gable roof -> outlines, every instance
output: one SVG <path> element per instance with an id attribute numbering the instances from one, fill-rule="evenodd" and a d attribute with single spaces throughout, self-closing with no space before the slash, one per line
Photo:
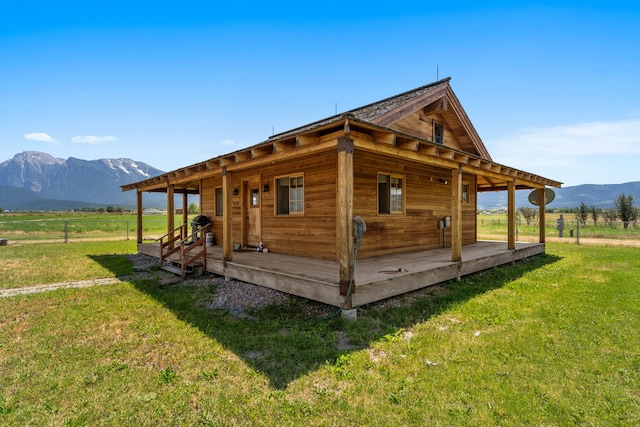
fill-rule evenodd
<path id="1" fill-rule="evenodd" d="M 349 117 L 376 125 L 386 127 L 406 116 L 444 99 L 451 108 L 445 108 L 444 114 L 445 118 L 451 125 L 467 152 L 477 155 L 488 160 L 492 160 L 488 151 L 449 84 L 451 78 L 447 77 L 438 81 L 345 112 L 288 131 L 273 135 L 268 140 L 272 140 L 286 138 L 337 122 Z"/>
<path id="2" fill-rule="evenodd" d="M 560 187 L 562 183 L 510 167 L 494 163 L 482 141 L 449 84 L 450 78 L 446 78 L 427 85 L 284 132 L 270 136 L 267 140 L 231 153 L 227 153 L 147 180 L 120 186 L 124 192 L 136 188 L 143 191 L 165 191 L 169 183 L 180 184 L 182 192 L 197 194 L 199 186 L 198 179 L 212 173 L 221 173 L 223 168 L 252 167 L 257 163 L 265 161 L 268 155 L 280 157 L 287 151 L 295 147 L 305 152 L 322 149 L 323 143 L 319 142 L 322 136 L 341 131 L 347 134 L 356 128 L 360 131 L 372 132 L 385 140 L 377 147 L 384 149 L 389 143 L 409 156 L 416 156 L 421 160 L 428 158 L 446 167 L 453 166 L 461 167 L 480 177 L 478 191 L 491 191 L 505 189 L 507 181 L 521 180 L 518 188 L 537 188 L 541 186 Z M 419 114 L 419 120 L 431 115 L 435 115 L 446 122 L 451 133 L 455 136 L 460 147 L 446 146 L 401 128 L 402 120 L 413 114 Z"/>

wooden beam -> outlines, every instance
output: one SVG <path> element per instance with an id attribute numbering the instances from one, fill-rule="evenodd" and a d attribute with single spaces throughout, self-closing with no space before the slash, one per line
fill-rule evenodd
<path id="1" fill-rule="evenodd" d="M 351 294 L 355 293 L 354 266 L 353 213 L 353 194 L 354 190 L 353 169 L 353 140 L 346 137 L 341 137 L 338 142 L 337 174 L 338 182 L 336 197 L 336 214 L 337 218 L 336 225 L 337 229 L 336 232 L 337 252 L 340 271 L 340 285 L 339 283 L 340 294 L 346 298 L 342 308 L 348 309 L 352 308 Z"/>
<path id="2" fill-rule="evenodd" d="M 222 175 L 223 203 L 223 258 L 224 262 L 233 261 L 232 221 L 232 173 L 223 166 Z"/>
<path id="3" fill-rule="evenodd" d="M 314 136 L 302 135 L 300 135 L 296 137 L 296 146 L 300 147 L 303 146 L 310 145 L 314 144 L 318 142 L 318 137 Z"/>
<path id="4" fill-rule="evenodd" d="M 137 214 L 137 243 L 141 244 L 143 240 L 143 224 L 142 220 L 143 210 L 143 202 L 142 191 L 138 190 L 137 193 L 137 200 L 136 204 Z"/>
<path id="5" fill-rule="evenodd" d="M 251 158 L 251 150 L 244 150 L 246 151 L 242 151 L 235 154 L 235 160 L 236 162 L 240 162 L 248 160 Z"/>
<path id="6" fill-rule="evenodd" d="M 396 147 L 401 149 L 413 151 L 418 151 L 419 145 L 418 141 L 416 140 L 396 139 Z"/>
<path id="7" fill-rule="evenodd" d="M 508 197 L 508 210 L 507 214 L 508 218 L 508 250 L 514 250 L 516 241 L 515 237 L 516 223 L 516 212 L 515 189 L 515 181 L 508 181 L 507 185 Z"/>
<path id="8" fill-rule="evenodd" d="M 539 189 L 539 243 L 545 243 L 546 241 L 545 232 L 546 234 L 545 225 L 545 221 L 546 207 L 545 203 L 546 201 L 545 192 L 545 188 L 543 187 Z"/>
<path id="9" fill-rule="evenodd" d="M 252 149 L 251 150 L 251 158 L 254 159 L 273 153 L 273 147 L 270 143 L 269 145 L 259 146 Z"/>
<path id="10" fill-rule="evenodd" d="M 462 262 L 462 200 L 463 180 L 462 169 L 460 165 L 458 168 L 452 170 L 452 216 L 451 220 L 452 234 L 451 238 L 452 246 L 452 254 L 451 256 L 452 262 Z"/>
<path id="11" fill-rule="evenodd" d="M 182 216 L 182 224 L 184 224 L 188 223 L 188 194 L 189 193 L 185 192 L 182 195 L 182 207 L 183 211 Z"/>
<path id="12" fill-rule="evenodd" d="M 175 228 L 174 217 L 175 208 L 174 203 L 174 186 L 170 184 L 167 188 L 167 231 L 169 234 L 168 238 L 172 241 L 175 236 L 174 233 Z"/>
<path id="13" fill-rule="evenodd" d="M 224 168 L 225 167 L 233 164 L 236 163 L 236 159 L 235 156 L 227 156 L 219 159 L 219 164 L 221 168 Z"/>

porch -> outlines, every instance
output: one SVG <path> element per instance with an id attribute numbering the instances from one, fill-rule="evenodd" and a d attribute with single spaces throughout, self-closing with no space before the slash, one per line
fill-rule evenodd
<path id="1" fill-rule="evenodd" d="M 515 249 L 510 250 L 505 241 L 480 241 L 463 247 L 461 262 L 451 262 L 451 248 L 432 249 L 357 260 L 355 271 L 355 288 L 351 302 L 354 307 L 377 301 L 511 262 L 544 253 L 545 243 L 515 242 Z M 211 246 L 207 248 L 206 271 L 212 273 L 274 289 L 335 306 L 343 306 L 345 297 L 340 295 L 340 267 L 338 262 L 268 252 L 238 251 L 233 253 L 233 261 L 224 261 L 222 246 Z M 145 243 L 137 245 L 139 252 L 159 258 L 159 243 Z"/>

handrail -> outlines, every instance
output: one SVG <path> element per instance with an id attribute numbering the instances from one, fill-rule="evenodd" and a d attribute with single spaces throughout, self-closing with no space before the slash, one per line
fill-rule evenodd
<path id="1" fill-rule="evenodd" d="M 161 267 L 164 263 L 164 260 L 171 255 L 179 250 L 179 246 L 175 246 L 175 241 L 182 241 L 187 231 L 188 223 L 183 223 L 183 224 L 170 231 L 156 240 L 160 242 L 160 253 L 159 262 Z M 165 252 L 165 247 L 170 247 L 169 251 Z M 165 243 L 164 238 L 169 238 Z M 176 231 L 178 233 L 176 236 Z"/>
<path id="2" fill-rule="evenodd" d="M 163 238 L 170 236 L 171 232 L 160 238 L 161 243 L 160 252 L 160 265 L 162 266 L 166 258 L 179 251 L 180 257 L 181 276 L 184 281 L 186 273 L 186 268 L 197 260 L 202 258 L 204 270 L 206 271 L 206 233 L 211 226 L 211 222 L 205 225 L 188 235 L 186 233 L 186 223 L 172 231 L 174 232 L 181 228 L 180 236 L 169 239 L 164 245 L 168 246 L 178 241 L 176 245 L 166 252 L 162 243 Z M 189 258 L 184 257 L 199 247 L 202 249 L 197 253 Z"/>

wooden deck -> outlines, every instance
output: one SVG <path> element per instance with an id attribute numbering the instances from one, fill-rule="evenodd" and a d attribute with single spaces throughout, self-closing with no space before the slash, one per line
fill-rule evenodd
<path id="1" fill-rule="evenodd" d="M 356 289 L 352 296 L 353 307 L 377 301 L 500 265 L 506 264 L 545 252 L 545 244 L 517 242 L 515 250 L 508 250 L 506 241 L 481 241 L 474 244 L 463 246 L 461 263 L 450 262 L 451 249 L 433 249 L 357 260 L 355 277 Z M 246 251 L 233 252 L 233 262 L 223 263 L 221 246 L 207 247 L 207 271 L 213 273 L 285 292 L 335 306 L 342 306 L 345 297 L 339 295 L 339 267 L 337 262 L 281 254 Z M 158 244 L 139 244 L 139 252 L 158 257 Z"/>

